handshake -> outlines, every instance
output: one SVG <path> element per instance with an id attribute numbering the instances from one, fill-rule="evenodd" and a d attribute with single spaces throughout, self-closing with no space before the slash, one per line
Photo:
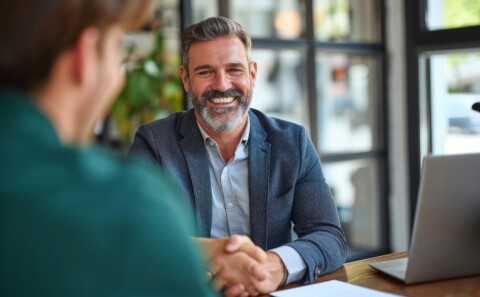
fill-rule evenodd
<path id="1" fill-rule="evenodd" d="M 283 284 L 287 275 L 286 269 L 281 259 L 276 253 L 263 250 L 254 244 L 247 236 L 237 235 L 224 238 L 194 238 L 202 249 L 207 261 L 208 272 L 213 288 L 222 292 L 225 297 L 256 296 L 260 294 L 265 294 L 273 291 Z"/>

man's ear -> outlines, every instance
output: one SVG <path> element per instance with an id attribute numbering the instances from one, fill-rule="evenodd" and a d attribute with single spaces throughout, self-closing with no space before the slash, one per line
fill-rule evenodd
<path id="1" fill-rule="evenodd" d="M 189 92 L 190 91 L 189 88 L 188 71 L 182 66 L 180 66 L 180 73 L 185 92 Z"/>
<path id="2" fill-rule="evenodd" d="M 96 84 L 97 82 L 98 71 L 97 70 L 100 52 L 100 32 L 95 28 L 87 28 L 82 31 L 75 44 L 73 50 L 73 77 L 76 83 L 81 85 L 90 86 Z"/>
<path id="3" fill-rule="evenodd" d="M 250 70 L 250 75 L 252 83 L 252 87 L 256 86 L 255 85 L 257 74 L 257 63 L 255 61 L 251 61 L 250 63 L 249 72 Z"/>

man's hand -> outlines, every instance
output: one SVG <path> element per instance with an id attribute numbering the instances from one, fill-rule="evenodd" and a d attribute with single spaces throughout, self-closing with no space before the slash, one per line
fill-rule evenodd
<path id="1" fill-rule="evenodd" d="M 267 256 L 265 252 L 259 247 L 254 244 L 249 237 L 241 235 L 232 235 L 231 237 L 219 238 L 193 238 L 196 242 L 201 248 L 204 254 L 206 261 L 209 262 L 213 260 L 216 256 L 221 255 L 225 253 L 230 254 L 237 252 L 242 252 L 246 254 L 258 262 L 264 262 L 267 260 Z"/>
<path id="2" fill-rule="evenodd" d="M 271 292 L 275 290 L 282 285 L 287 276 L 287 272 L 285 266 L 283 262 L 278 254 L 271 252 L 267 252 L 267 261 L 263 264 L 269 273 L 269 277 L 265 281 L 259 282 L 254 282 L 255 287 L 262 293 L 267 293 Z"/>
<path id="3" fill-rule="evenodd" d="M 213 265 L 216 272 L 213 278 L 212 283 L 215 289 L 219 291 L 223 290 L 224 295 L 229 297 L 234 296 L 242 296 L 244 291 L 248 292 L 247 296 L 249 295 L 254 296 L 258 295 L 258 291 L 252 283 L 262 283 L 269 278 L 269 273 L 265 267 L 243 252 L 237 252 L 232 254 L 226 254 L 216 257 Z"/>
<path id="4" fill-rule="evenodd" d="M 286 269 L 280 257 L 276 253 L 272 252 L 267 252 L 267 261 L 262 264 L 268 272 L 268 276 L 264 280 L 252 279 L 250 283 L 239 283 L 232 285 L 227 285 L 223 287 L 223 291 L 225 296 L 229 297 L 252 296 L 256 296 L 260 294 L 266 294 L 271 292 L 277 289 L 283 282 L 286 277 Z"/>
<path id="5" fill-rule="evenodd" d="M 214 275 L 212 282 L 215 289 L 222 290 L 224 295 L 228 297 L 253 296 L 271 292 L 278 288 L 282 283 L 286 275 L 286 270 L 280 257 L 276 254 L 272 252 L 266 252 L 254 245 L 247 236 L 234 235 L 230 237 L 214 239 L 206 238 L 199 238 L 195 239 L 203 249 L 205 257 L 209 263 L 209 269 Z"/>
<path id="6" fill-rule="evenodd" d="M 265 280 L 268 276 L 269 272 L 261 265 L 267 261 L 267 253 L 260 248 L 254 245 L 248 236 L 235 235 L 225 238 L 193 238 L 200 245 L 202 249 L 209 268 L 209 272 L 214 275 L 212 282 L 213 286 L 218 290 L 223 290 L 224 294 L 229 297 L 236 296 L 249 296 L 245 291 L 247 286 L 253 282 L 260 282 Z M 250 286 L 250 295 L 259 294 Z"/>

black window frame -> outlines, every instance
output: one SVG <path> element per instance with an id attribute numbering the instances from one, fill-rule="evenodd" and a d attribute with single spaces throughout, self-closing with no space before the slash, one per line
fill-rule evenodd
<path id="1" fill-rule="evenodd" d="M 408 117 L 407 123 L 409 158 L 409 177 L 410 231 L 413 227 L 413 222 L 416 210 L 418 192 L 420 181 L 422 156 L 432 151 L 431 118 L 430 110 L 431 104 L 429 84 L 430 79 L 428 58 L 431 53 L 446 53 L 461 50 L 480 50 L 480 38 L 471 38 L 480 35 L 480 25 L 452 29 L 428 30 L 425 20 L 425 12 L 428 7 L 428 0 L 405 0 L 405 7 L 407 78 L 407 98 L 406 102 Z"/>

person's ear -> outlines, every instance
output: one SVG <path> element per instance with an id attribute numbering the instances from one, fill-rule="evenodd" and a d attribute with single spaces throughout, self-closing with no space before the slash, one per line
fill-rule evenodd
<path id="1" fill-rule="evenodd" d="M 88 87 L 96 84 L 97 82 L 98 71 L 97 70 L 99 59 L 98 60 L 100 54 L 99 49 L 101 48 L 99 44 L 100 40 L 100 33 L 98 29 L 94 28 L 87 28 L 82 31 L 75 44 L 73 50 L 73 77 L 76 83 Z"/>
<path id="2" fill-rule="evenodd" d="M 188 71 L 182 66 L 180 66 L 180 73 L 185 92 L 189 93 L 188 92 L 190 91 L 189 88 Z"/>
<path id="3" fill-rule="evenodd" d="M 251 61 L 250 64 L 249 70 L 252 83 L 252 89 L 255 85 L 257 74 L 257 63 L 255 61 Z"/>

